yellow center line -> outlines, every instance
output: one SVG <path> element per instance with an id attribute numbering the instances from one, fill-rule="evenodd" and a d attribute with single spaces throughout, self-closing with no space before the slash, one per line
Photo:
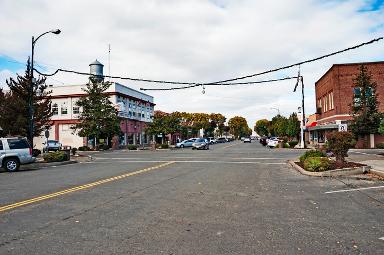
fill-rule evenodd
<path id="1" fill-rule="evenodd" d="M 109 178 L 82 185 L 71 188 L 41 196 L 22 201 L 16 203 L 5 205 L 0 207 L 0 212 L 4 212 L 12 209 L 41 201 L 60 196 L 77 191 L 87 189 L 103 184 L 118 180 L 147 172 L 167 166 L 171 164 L 176 163 L 172 161 L 168 162 L 158 165 L 133 172 L 116 176 Z"/>

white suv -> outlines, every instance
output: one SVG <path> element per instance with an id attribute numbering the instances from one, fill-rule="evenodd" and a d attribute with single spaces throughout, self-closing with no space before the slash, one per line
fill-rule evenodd
<path id="1" fill-rule="evenodd" d="M 32 149 L 28 142 L 25 138 L 20 138 L 14 137 L 16 138 L 0 138 L 0 166 L 11 172 L 18 170 L 21 164 L 26 164 L 31 163 L 35 161 L 35 157 L 33 157 L 32 153 Z"/>

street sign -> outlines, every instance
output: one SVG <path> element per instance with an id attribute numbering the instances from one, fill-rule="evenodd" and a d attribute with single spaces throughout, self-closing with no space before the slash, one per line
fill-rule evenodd
<path id="1" fill-rule="evenodd" d="M 49 130 L 45 130 L 45 138 L 49 138 L 49 134 L 50 136 L 49 131 Z"/>
<path id="2" fill-rule="evenodd" d="M 347 130 L 347 124 L 339 124 L 338 127 L 338 131 L 341 132 L 346 132 Z"/>

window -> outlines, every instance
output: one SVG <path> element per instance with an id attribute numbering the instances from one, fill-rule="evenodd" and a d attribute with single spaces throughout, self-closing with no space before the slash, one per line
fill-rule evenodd
<path id="1" fill-rule="evenodd" d="M 0 150 L 3 150 L 3 145 L 1 140 L 0 143 Z"/>
<path id="2" fill-rule="evenodd" d="M 328 109 L 327 105 L 328 107 L 327 102 L 327 98 L 325 95 L 323 98 L 323 102 L 324 108 L 323 112 L 325 112 L 328 110 L 327 107 Z"/>
<path id="3" fill-rule="evenodd" d="M 27 141 L 23 139 L 7 139 L 8 143 L 10 149 L 21 149 L 30 148 L 30 147 Z"/>
<path id="4" fill-rule="evenodd" d="M 354 97 L 354 104 L 355 106 L 359 106 L 360 105 L 361 95 L 361 88 L 355 88 L 353 89 Z"/>
<path id="5" fill-rule="evenodd" d="M 58 115 L 58 106 L 55 102 L 52 106 L 52 109 L 53 115 Z"/>
<path id="6" fill-rule="evenodd" d="M 73 106 L 73 114 L 79 114 L 80 112 L 80 107 L 78 106 Z"/>
<path id="7" fill-rule="evenodd" d="M 331 91 L 329 95 L 330 103 L 330 109 L 334 109 L 334 104 L 333 95 L 333 91 Z"/>
<path id="8" fill-rule="evenodd" d="M 61 114 L 64 115 L 68 114 L 68 109 L 66 103 L 63 103 L 61 106 Z"/>

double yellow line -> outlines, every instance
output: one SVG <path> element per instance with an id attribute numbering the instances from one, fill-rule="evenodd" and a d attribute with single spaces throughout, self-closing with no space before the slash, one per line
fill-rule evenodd
<path id="1" fill-rule="evenodd" d="M 0 207 L 0 212 L 4 212 L 12 209 L 41 201 L 60 196 L 77 191 L 87 189 L 103 184 L 118 180 L 147 172 L 167 166 L 171 164 L 176 163 L 172 161 L 173 162 L 168 162 L 158 165 L 129 173 L 101 180 L 87 184 L 63 190 L 58 192 L 52 193 L 45 195 L 22 201 L 17 203 L 10 204 L 3 206 Z"/>

